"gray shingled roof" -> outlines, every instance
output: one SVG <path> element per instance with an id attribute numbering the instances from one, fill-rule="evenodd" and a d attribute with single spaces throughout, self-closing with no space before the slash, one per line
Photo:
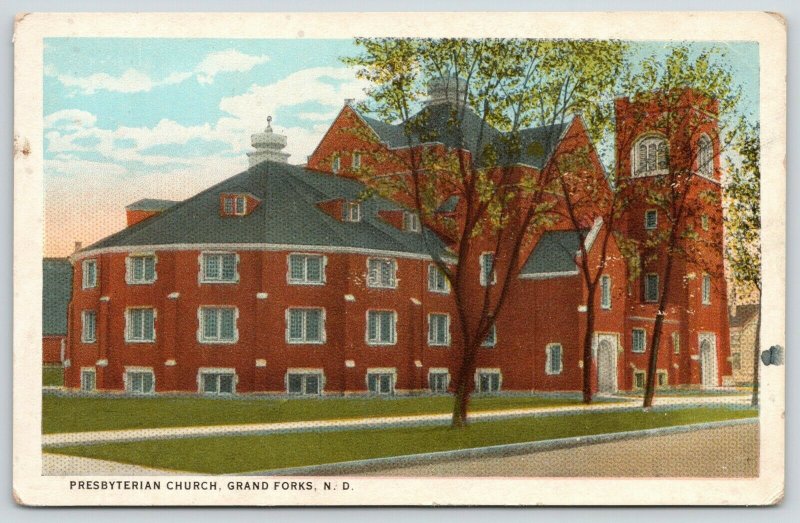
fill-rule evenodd
<path id="1" fill-rule="evenodd" d="M 67 310 L 71 298 L 72 282 L 72 267 L 68 259 L 58 258 L 44 258 L 43 263 L 43 288 L 42 303 L 43 309 L 42 327 L 44 336 L 67 335 Z"/>
<path id="2" fill-rule="evenodd" d="M 409 119 L 409 123 L 389 124 L 364 115 L 360 115 L 384 143 L 391 147 L 408 147 L 410 138 L 406 136 L 406 128 L 410 129 L 411 144 L 439 142 L 453 148 L 464 147 L 474 153 L 490 144 L 494 145 L 498 152 L 502 164 L 511 164 L 522 163 L 540 168 L 552 153 L 569 123 L 551 125 L 520 130 L 515 137 L 510 133 L 503 133 L 484 122 L 481 117 L 470 108 L 465 109 L 463 119 L 460 123 L 461 133 L 457 121 L 460 116 L 452 104 L 440 103 L 425 108 Z M 512 138 L 519 138 L 519 146 L 514 153 L 508 144 L 515 143 Z"/>
<path id="3" fill-rule="evenodd" d="M 354 201 L 363 195 L 364 185 L 356 181 L 309 170 L 303 167 L 269 161 L 265 161 L 169 208 L 157 216 L 129 227 L 90 246 L 86 250 L 117 246 L 153 245 L 205 243 L 262 243 L 291 245 L 347 247 L 400 252 L 414 254 L 429 254 L 425 239 L 438 254 L 444 254 L 444 245 L 430 230 L 423 234 L 400 231 L 377 216 L 377 211 L 402 208 L 387 200 L 374 196 L 362 202 L 362 220 L 357 223 L 344 223 L 331 217 L 316 205 L 321 202 L 339 198 Z M 261 204 L 245 217 L 224 217 L 219 215 L 219 195 L 224 192 L 247 192 L 261 200 Z"/>
<path id="4" fill-rule="evenodd" d="M 174 205 L 179 202 L 171 200 L 155 199 L 144 198 L 126 206 L 126 210 L 136 211 L 134 210 L 149 211 L 162 211 Z"/>
<path id="5" fill-rule="evenodd" d="M 528 258 L 520 273 L 522 275 L 534 275 L 539 274 L 577 271 L 575 257 L 580 247 L 581 236 L 579 231 L 550 231 L 543 233 L 532 253 Z"/>
<path id="6" fill-rule="evenodd" d="M 760 312 L 760 304 L 744 304 L 736 306 L 736 316 L 730 315 L 730 327 L 739 327 L 743 326 L 753 318 Z"/>

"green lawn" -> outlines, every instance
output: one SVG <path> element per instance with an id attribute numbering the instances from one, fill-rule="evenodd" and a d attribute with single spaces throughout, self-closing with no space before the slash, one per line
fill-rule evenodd
<path id="1" fill-rule="evenodd" d="M 256 399 L 169 398 L 157 397 L 127 398 L 102 398 L 70 397 L 45 394 L 43 398 L 43 433 L 49 433 L 144 428 L 279 422 L 425 414 L 450 412 L 452 408 L 452 396 L 402 398 Z M 471 411 L 536 407 L 552 407 L 579 403 L 579 399 L 513 396 L 509 397 L 476 397 L 471 400 Z"/>
<path id="2" fill-rule="evenodd" d="M 231 436 L 121 443 L 48 449 L 47 452 L 103 459 L 119 462 L 167 469 L 214 474 L 235 473 L 439 451 L 625 431 L 757 416 L 757 410 L 732 410 L 721 408 L 699 408 L 656 412 L 641 411 L 527 418 L 475 423 L 462 430 L 454 430 L 447 427 L 427 427 L 311 433 L 280 434 L 265 436 Z"/>
<path id="3" fill-rule="evenodd" d="M 63 368 L 60 366 L 44 366 L 42 369 L 42 380 L 43 386 L 63 386 L 64 382 L 63 372 Z"/>

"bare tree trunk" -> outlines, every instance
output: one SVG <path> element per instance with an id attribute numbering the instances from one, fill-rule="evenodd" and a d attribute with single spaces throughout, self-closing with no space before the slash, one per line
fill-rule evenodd
<path id="1" fill-rule="evenodd" d="M 459 380 L 454 398 L 454 404 L 451 424 L 451 428 L 464 428 L 467 424 L 467 418 L 468 404 L 470 396 L 469 390 L 467 385 L 467 381 L 462 375 Z"/>
<path id="2" fill-rule="evenodd" d="M 751 405 L 756 408 L 759 404 L 760 365 L 760 357 L 761 347 L 760 343 L 761 323 L 761 311 L 759 306 L 758 319 L 757 320 L 754 344 L 753 369 L 753 381 Z M 761 296 L 759 290 L 759 305 L 761 302 Z"/>
<path id="3" fill-rule="evenodd" d="M 664 282 L 659 302 L 658 309 L 653 330 L 652 343 L 646 379 L 646 387 L 643 404 L 643 408 L 648 408 L 652 407 L 657 376 L 658 353 L 662 335 L 665 312 L 670 286 L 672 267 L 672 257 L 670 254 L 667 259 L 664 276 Z"/>
<path id="4" fill-rule="evenodd" d="M 593 335 L 595 319 L 595 308 L 594 299 L 596 287 L 590 285 L 588 288 L 586 310 L 586 331 L 584 336 L 582 362 L 583 364 L 583 403 L 588 404 L 592 403 L 592 390 L 591 381 L 593 365 L 593 360 L 592 356 L 593 350 Z"/>

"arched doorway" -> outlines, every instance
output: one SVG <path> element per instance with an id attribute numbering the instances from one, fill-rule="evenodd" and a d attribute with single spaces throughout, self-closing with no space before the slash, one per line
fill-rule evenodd
<path id="1" fill-rule="evenodd" d="M 717 371 L 716 336 L 713 334 L 703 333 L 699 335 L 700 348 L 701 382 L 703 388 L 710 388 L 718 386 Z"/>
<path id="2" fill-rule="evenodd" d="M 615 335 L 601 334 L 598 335 L 597 356 L 598 388 L 598 393 L 613 393 L 617 392 L 617 356 L 616 339 Z"/>

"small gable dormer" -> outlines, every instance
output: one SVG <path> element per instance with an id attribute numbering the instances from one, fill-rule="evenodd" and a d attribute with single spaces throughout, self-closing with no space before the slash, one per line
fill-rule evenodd
<path id="1" fill-rule="evenodd" d="M 360 222 L 362 217 L 362 209 L 361 202 L 353 200 L 347 200 L 343 198 L 336 198 L 334 199 L 322 201 L 317 203 L 317 207 L 334 219 L 341 222 Z"/>
<path id="2" fill-rule="evenodd" d="M 227 217 L 237 217 L 246 216 L 255 210 L 261 203 L 259 199 L 249 193 L 220 193 L 220 206 L 219 208 L 220 216 Z"/>
<path id="3" fill-rule="evenodd" d="M 402 231 L 416 233 L 420 232 L 421 228 L 419 217 L 415 212 L 399 209 L 395 209 L 391 210 L 383 210 L 378 213 L 380 218 L 397 229 Z"/>

